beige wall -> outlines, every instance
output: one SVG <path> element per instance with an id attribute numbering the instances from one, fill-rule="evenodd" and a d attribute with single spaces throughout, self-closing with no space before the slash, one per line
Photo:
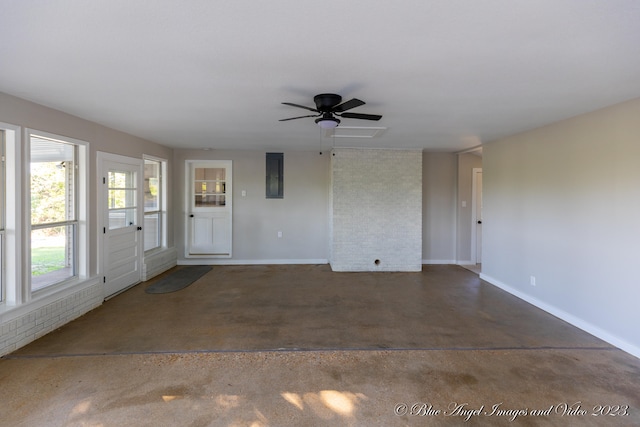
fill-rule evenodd
<path id="1" fill-rule="evenodd" d="M 638 307 L 640 289 L 636 268 L 639 256 L 640 218 L 640 98 L 628 102 L 485 145 L 483 155 L 484 203 L 483 278 L 506 289 L 640 357 L 640 343 Z M 536 286 L 531 286 L 531 276 L 535 276 Z"/>
<path id="2" fill-rule="evenodd" d="M 456 233 L 456 215 L 457 155 L 453 153 L 425 153 L 423 155 L 423 206 L 422 227 L 423 231 L 422 250 L 422 263 L 433 264 L 456 263 L 455 237 Z"/>
<path id="3" fill-rule="evenodd" d="M 176 150 L 174 159 L 175 171 L 175 187 L 180 192 L 173 205 L 176 240 L 179 262 L 185 262 L 185 202 L 184 197 L 186 160 L 231 160 L 233 164 L 233 253 L 232 259 L 209 260 L 205 262 L 234 263 L 309 263 L 326 263 L 328 259 L 328 229 L 329 153 L 321 154 L 317 152 L 290 151 L 284 152 L 284 199 L 265 199 L 265 151 Z M 282 231 L 282 238 L 277 237 L 278 231 Z M 244 189 L 246 197 L 240 196 Z"/>

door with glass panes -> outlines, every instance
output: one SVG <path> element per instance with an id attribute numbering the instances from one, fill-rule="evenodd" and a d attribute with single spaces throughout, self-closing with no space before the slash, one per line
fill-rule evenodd
<path id="1" fill-rule="evenodd" d="M 141 228 L 142 218 L 140 185 L 142 173 L 142 160 L 104 153 L 98 153 L 101 173 L 102 201 L 102 225 L 101 229 L 103 246 L 103 265 L 105 289 L 105 296 L 112 296 L 139 282 L 141 278 L 142 253 L 143 253 Z"/>
<path id="2" fill-rule="evenodd" d="M 230 258 L 232 253 L 232 161 L 187 161 L 187 181 L 188 185 L 186 217 L 187 231 L 187 240 L 186 257 L 195 257 Z"/>

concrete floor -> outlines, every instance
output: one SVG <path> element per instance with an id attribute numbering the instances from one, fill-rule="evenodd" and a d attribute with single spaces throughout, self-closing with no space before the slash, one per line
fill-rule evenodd
<path id="1" fill-rule="evenodd" d="M 476 274 L 457 266 L 425 266 L 422 273 L 333 273 L 328 266 L 219 266 L 183 291 L 152 296 L 143 291 L 152 281 L 136 286 L 79 319 L 0 360 L 0 425 L 15 426 L 420 426 L 428 425 L 613 426 L 640 425 L 640 360 L 480 280 Z"/>

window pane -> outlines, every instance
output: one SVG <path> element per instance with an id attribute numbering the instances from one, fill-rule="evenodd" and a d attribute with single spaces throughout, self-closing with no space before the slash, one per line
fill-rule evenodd
<path id="1" fill-rule="evenodd" d="M 226 172 L 226 168 L 195 168 L 195 180 L 225 180 Z"/>
<path id="2" fill-rule="evenodd" d="M 160 161 L 145 160 L 144 173 L 145 182 L 144 193 L 144 207 L 145 211 L 158 211 L 160 206 Z"/>
<path id="3" fill-rule="evenodd" d="M 115 209 L 135 207 L 135 190 L 123 189 L 122 190 L 116 189 L 109 189 L 108 200 L 109 209 Z"/>
<path id="4" fill-rule="evenodd" d="M 3 275 L 4 269 L 4 244 L 5 246 L 4 232 L 0 232 L 0 302 L 4 300 L 4 273 Z"/>
<path id="5" fill-rule="evenodd" d="M 109 230 L 131 226 L 136 223 L 136 215 L 137 211 L 136 204 L 137 191 L 134 186 L 135 178 L 135 172 L 129 171 L 124 171 L 110 170 L 108 173 L 108 179 L 109 185 L 108 192 Z"/>
<path id="6" fill-rule="evenodd" d="M 126 171 L 122 172 L 116 171 L 109 171 L 109 176 L 108 180 L 109 188 L 131 188 L 133 182 L 133 173 Z"/>
<path id="7" fill-rule="evenodd" d="M 109 230 L 131 226 L 135 224 L 136 218 L 136 208 L 132 208 L 128 209 L 117 209 L 109 210 Z"/>
<path id="8" fill-rule="evenodd" d="M 32 281 L 32 290 L 36 290 L 44 287 L 64 280 L 75 275 L 74 269 L 75 249 L 74 241 L 75 225 L 70 225 L 33 230 L 31 234 L 31 259 Z"/>
<path id="9" fill-rule="evenodd" d="M 31 178 L 30 182 L 31 188 L 31 224 L 40 224 L 66 221 L 75 219 L 75 203 L 74 198 L 75 174 L 74 149 L 72 145 L 60 142 L 32 137 L 31 142 L 31 161 L 30 168 Z"/>
<path id="10" fill-rule="evenodd" d="M 144 219 L 144 250 L 146 251 L 160 246 L 160 228 L 161 222 L 159 213 L 153 213 L 151 214 L 145 214 Z"/>

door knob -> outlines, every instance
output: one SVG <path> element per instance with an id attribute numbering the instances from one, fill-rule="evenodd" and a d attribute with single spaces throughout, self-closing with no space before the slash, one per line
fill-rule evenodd
<path id="1" fill-rule="evenodd" d="M 143 227 L 139 226 L 138 225 L 137 230 L 141 231 L 139 230 L 142 230 L 142 228 Z"/>
<path id="2" fill-rule="evenodd" d="M 192 218 L 195 216 L 192 214 L 188 215 Z"/>
<path id="3" fill-rule="evenodd" d="M 479 220 L 478 219 L 477 224 L 482 224 L 482 222 L 483 221 Z"/>

